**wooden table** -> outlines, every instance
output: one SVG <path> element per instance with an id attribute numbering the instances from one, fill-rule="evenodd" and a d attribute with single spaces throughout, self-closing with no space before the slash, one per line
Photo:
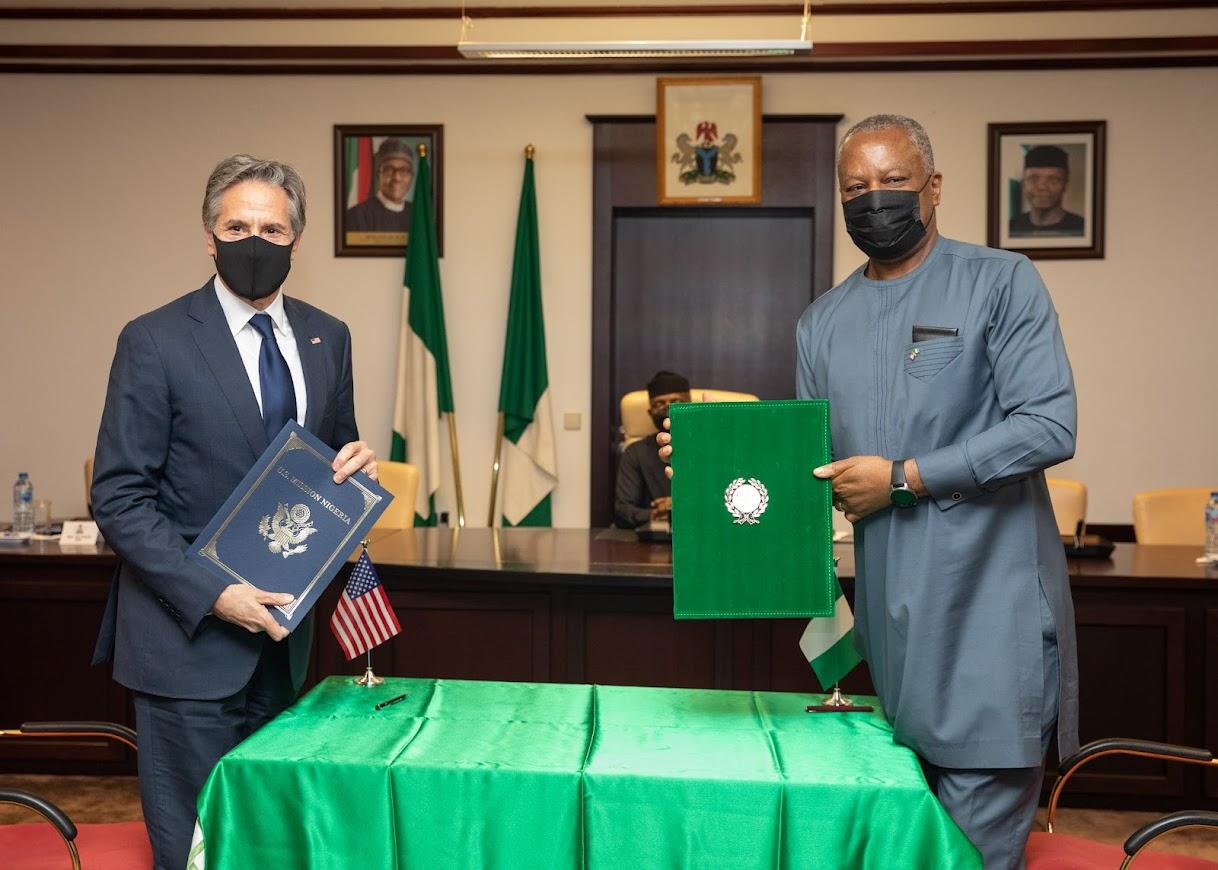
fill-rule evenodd
<path id="1" fill-rule="evenodd" d="M 1201 547 L 1117 545 L 1110 560 L 1071 560 L 1069 566 L 1077 627 L 1080 671 L 1080 734 L 1084 741 L 1104 736 L 1129 736 L 1218 749 L 1218 569 L 1196 564 Z M 1104 760 L 1072 780 L 1067 794 L 1104 796 L 1094 803 L 1115 807 L 1172 809 L 1190 807 L 1218 808 L 1218 775 L 1184 765 Z"/>
<path id="2" fill-rule="evenodd" d="M 639 544 L 631 534 L 614 530 L 418 529 L 373 534 L 370 552 L 403 625 L 403 634 L 375 653 L 376 669 L 393 675 L 465 679 L 614 684 L 812 692 L 818 688 L 796 645 L 805 620 L 673 621 L 670 550 L 666 545 Z M 1072 560 L 1069 565 L 1079 636 L 1082 737 L 1128 736 L 1218 747 L 1218 572 L 1195 564 L 1198 548 L 1118 545 L 1111 560 Z M 87 667 L 115 559 L 109 551 L 63 554 L 55 544 L 39 544 L 24 551 L 0 550 L 0 655 L 5 665 L 0 681 L 0 726 L 37 718 L 106 718 L 130 723 L 128 692 L 110 682 L 107 669 Z M 1200 770 L 1118 762 L 1076 779 L 1069 792 L 1078 802 L 1159 807 L 1218 805 L 1218 781 L 1203 781 Z M 101 770 L 121 768 L 123 753 L 102 746 L 72 752 L 47 746 L 0 747 L 0 770 Z M 321 601 L 311 683 L 328 674 L 356 672 L 358 663 L 347 663 L 326 625 L 340 587 L 336 581 Z M 853 589 L 852 547 L 838 544 L 839 572 L 848 595 Z M 845 681 L 848 691 L 867 693 L 872 687 L 865 666 Z"/>

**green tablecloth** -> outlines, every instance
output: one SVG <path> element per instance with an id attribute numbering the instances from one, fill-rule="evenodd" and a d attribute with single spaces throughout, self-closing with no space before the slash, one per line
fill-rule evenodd
<path id="1" fill-rule="evenodd" d="M 807 714 L 808 696 L 782 693 L 391 678 L 372 690 L 333 676 L 221 760 L 199 796 L 198 807 L 208 869 L 268 867 L 361 868 L 626 868 L 980 868 L 978 855 L 929 792 L 914 753 L 893 743 L 891 728 L 881 714 Z M 375 704 L 405 691 L 409 699 L 375 712 Z"/>

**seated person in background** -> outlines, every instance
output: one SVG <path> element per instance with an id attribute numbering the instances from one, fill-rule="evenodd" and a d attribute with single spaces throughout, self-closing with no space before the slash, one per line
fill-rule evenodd
<path id="1" fill-rule="evenodd" d="M 615 523 L 622 528 L 635 528 L 652 521 L 661 522 L 670 520 L 671 504 L 671 483 L 665 473 L 665 464 L 658 456 L 652 438 L 642 438 L 626 448 L 619 463 L 615 491 Z M 660 430 L 671 403 L 691 401 L 689 381 L 683 376 L 667 371 L 659 371 L 648 384 L 649 415 Z"/>

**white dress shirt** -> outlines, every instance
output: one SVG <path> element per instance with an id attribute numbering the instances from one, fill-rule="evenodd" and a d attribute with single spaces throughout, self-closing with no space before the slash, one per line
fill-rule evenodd
<path id="1" fill-rule="evenodd" d="M 239 352 L 261 413 L 262 405 L 259 371 L 259 358 L 263 336 L 248 322 L 255 314 L 265 313 L 270 316 L 276 341 L 290 371 L 296 400 L 296 422 L 303 426 L 307 409 L 307 397 L 303 369 L 293 330 L 285 311 L 282 292 L 277 292 L 275 298 L 264 312 L 260 312 L 227 288 L 219 274 L 214 277 L 214 288 Z"/>
<path id="2" fill-rule="evenodd" d="M 401 203 L 396 203 L 383 196 L 378 189 L 376 196 L 379 201 L 387 210 L 398 213 L 404 211 L 406 202 L 404 199 Z"/>

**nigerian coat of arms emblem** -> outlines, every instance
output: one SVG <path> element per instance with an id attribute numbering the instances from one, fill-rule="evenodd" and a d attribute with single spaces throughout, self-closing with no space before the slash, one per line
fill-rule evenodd
<path id="1" fill-rule="evenodd" d="M 676 150 L 671 156 L 671 161 L 679 166 L 680 171 L 679 180 L 686 185 L 699 184 L 731 184 L 736 178 L 734 167 L 743 161 L 744 157 L 736 151 L 739 137 L 733 133 L 727 133 L 720 139 L 717 122 L 705 120 L 697 124 L 694 135 L 682 131 L 676 138 Z"/>

